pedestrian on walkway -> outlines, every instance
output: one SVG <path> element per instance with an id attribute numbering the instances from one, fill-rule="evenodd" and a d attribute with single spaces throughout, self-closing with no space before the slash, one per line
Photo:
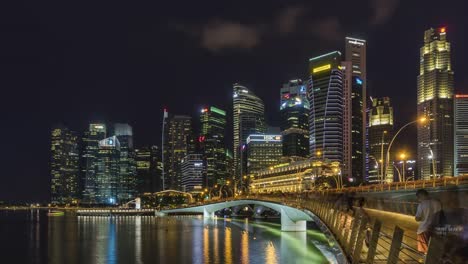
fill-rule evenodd
<path id="1" fill-rule="evenodd" d="M 430 197 L 428 192 L 424 189 L 421 189 L 416 192 L 416 195 L 419 203 L 415 217 L 416 221 L 420 222 L 417 232 L 417 240 L 418 250 L 422 253 L 427 254 L 429 240 L 434 228 L 439 224 L 440 216 L 442 209 L 441 203 L 437 200 Z"/>

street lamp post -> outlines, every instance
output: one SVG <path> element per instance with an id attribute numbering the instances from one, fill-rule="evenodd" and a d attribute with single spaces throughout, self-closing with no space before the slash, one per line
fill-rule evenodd
<path id="1" fill-rule="evenodd" d="M 400 156 L 401 161 L 402 159 L 402 180 L 399 181 L 405 181 L 405 165 L 406 155 L 405 153 L 401 153 Z"/>
<path id="2" fill-rule="evenodd" d="M 384 156 L 383 158 L 384 152 L 384 139 L 385 135 L 387 132 L 388 131 L 383 131 L 382 135 L 381 148 L 381 156 L 380 158 L 381 164 L 380 168 L 381 172 L 380 176 L 381 178 L 380 183 L 383 183 L 384 179 L 384 168 L 383 164 Z"/>
<path id="3" fill-rule="evenodd" d="M 433 174 L 433 178 L 435 179 L 437 175 L 436 172 L 435 158 L 432 150 L 429 144 L 427 146 L 431 154 L 429 158 L 431 159 Z"/>
<path id="4" fill-rule="evenodd" d="M 387 175 L 387 172 L 389 166 L 389 163 L 390 151 L 393 143 L 395 139 L 403 129 L 412 124 L 419 122 L 423 123 L 427 120 L 425 119 L 427 118 L 423 117 L 422 118 L 412 121 L 408 123 L 401 127 L 393 137 L 389 144 L 386 155 L 386 159 L 385 173 L 385 179 Z"/>

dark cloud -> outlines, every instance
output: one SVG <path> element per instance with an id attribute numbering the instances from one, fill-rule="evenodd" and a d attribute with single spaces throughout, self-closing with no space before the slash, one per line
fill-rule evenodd
<path id="1" fill-rule="evenodd" d="M 293 32 L 296 30 L 297 23 L 300 18 L 301 17 L 306 13 L 306 9 L 303 7 L 298 6 L 294 7 L 289 7 L 285 9 L 278 15 L 277 20 L 278 31 L 283 34 L 285 34 Z"/>
<path id="2" fill-rule="evenodd" d="M 206 48 L 213 51 L 218 51 L 227 48 L 250 49 L 259 44 L 260 40 L 260 31 L 256 26 L 239 24 L 241 23 L 222 21 L 216 21 L 202 27 L 201 32 L 201 45 Z"/>
<path id="3" fill-rule="evenodd" d="M 371 2 L 371 6 L 374 12 L 374 13 L 370 21 L 371 25 L 379 25 L 384 23 L 390 19 L 396 10 L 398 6 L 399 2 L 399 0 L 372 0 Z"/>
<path id="4" fill-rule="evenodd" d="M 338 18 L 339 17 L 329 17 L 321 20 L 315 21 L 315 23 L 313 23 L 312 32 L 315 36 L 322 40 L 330 42 L 341 41 L 342 41 L 345 36 L 345 34 L 341 24 Z"/>
<path id="5" fill-rule="evenodd" d="M 272 18 L 259 22 L 242 23 L 241 21 L 222 19 L 211 19 L 207 22 L 196 26 L 177 25 L 176 29 L 183 32 L 187 35 L 197 38 L 201 46 L 213 52 L 219 52 L 226 49 L 240 49 L 249 50 L 261 44 L 262 40 L 282 37 L 288 34 L 310 34 L 320 41 L 329 42 L 333 42 L 342 41 L 346 34 L 346 28 L 340 21 L 340 17 L 335 15 L 309 16 L 312 10 L 309 6 L 293 5 L 279 10 Z M 399 0 L 369 0 L 371 15 L 370 13 L 369 27 L 378 26 L 388 21 L 395 12 L 399 4 Z"/>

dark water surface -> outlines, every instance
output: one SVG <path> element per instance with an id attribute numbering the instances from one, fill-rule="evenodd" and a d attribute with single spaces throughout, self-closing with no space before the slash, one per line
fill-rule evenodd
<path id="1" fill-rule="evenodd" d="M 35 210 L 25 211 L 0 211 L 0 263 L 52 263 L 57 264 L 82 263 L 209 263 L 328 263 L 334 259 L 326 252 L 329 250 L 328 243 L 324 235 L 311 226 L 307 232 L 281 232 L 279 220 L 270 222 L 242 219 L 206 219 L 196 216 L 178 216 L 161 218 L 149 216 L 117 217 L 80 217 L 68 212 L 63 217 L 48 217 L 45 211 Z"/>

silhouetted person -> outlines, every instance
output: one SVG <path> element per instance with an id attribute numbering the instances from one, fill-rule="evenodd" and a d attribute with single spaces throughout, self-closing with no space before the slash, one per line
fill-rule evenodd
<path id="1" fill-rule="evenodd" d="M 429 240 L 434 227 L 439 224 L 439 219 L 442 208 L 440 202 L 430 197 L 428 192 L 423 189 L 419 189 L 416 193 L 417 198 L 420 203 L 419 203 L 415 217 L 416 221 L 420 222 L 417 232 L 418 251 L 419 251 L 425 254 L 427 253 Z"/>

